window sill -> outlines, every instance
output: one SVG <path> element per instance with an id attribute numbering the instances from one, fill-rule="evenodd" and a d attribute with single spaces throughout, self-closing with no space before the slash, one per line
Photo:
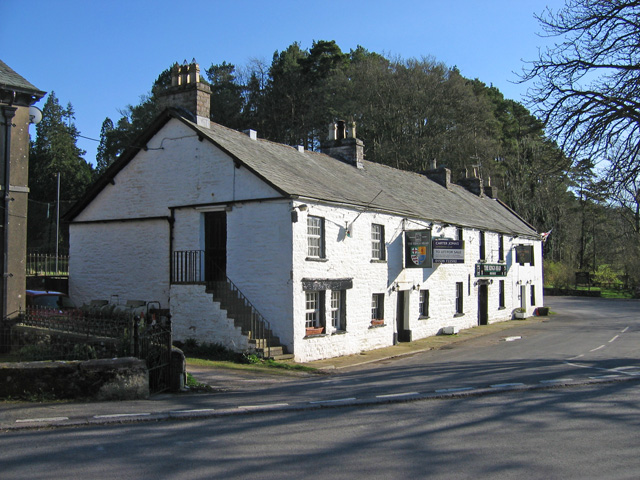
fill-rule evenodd
<path id="1" fill-rule="evenodd" d="M 454 318 L 457 317 L 461 317 L 465 315 L 465 313 L 456 313 L 455 315 L 454 313 Z"/>
<path id="2" fill-rule="evenodd" d="M 387 260 L 381 259 L 371 259 L 370 263 L 379 264 L 386 264 L 387 262 Z"/>
<path id="3" fill-rule="evenodd" d="M 372 329 L 379 328 L 387 326 L 387 324 L 385 323 L 381 323 L 379 324 L 369 324 L 371 325 L 367 328 Z"/>
<path id="4" fill-rule="evenodd" d="M 305 259 L 306 261 L 319 262 L 328 262 L 328 260 L 327 258 L 313 257 L 306 257 Z"/>
<path id="5" fill-rule="evenodd" d="M 421 316 L 423 315 L 419 316 L 418 320 L 427 320 L 431 317 L 429 316 Z"/>
<path id="6" fill-rule="evenodd" d="M 325 337 L 329 335 L 325 333 L 320 333 L 322 334 L 318 334 L 308 335 L 304 336 L 303 339 L 316 338 Z"/>
<path id="7" fill-rule="evenodd" d="M 332 331 L 331 335 L 343 335 L 347 333 L 347 331 L 345 330 L 337 330 L 333 332 Z"/>
<path id="8" fill-rule="evenodd" d="M 505 306 L 501 306 L 497 309 L 500 310 L 504 310 L 507 308 Z"/>

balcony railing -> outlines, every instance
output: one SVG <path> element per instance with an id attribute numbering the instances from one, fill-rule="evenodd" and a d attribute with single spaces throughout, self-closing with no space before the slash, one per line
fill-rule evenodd
<path id="1" fill-rule="evenodd" d="M 188 250 L 186 251 L 174 251 L 172 255 L 171 283 L 176 284 L 190 284 L 205 283 L 205 252 L 201 250 Z"/>

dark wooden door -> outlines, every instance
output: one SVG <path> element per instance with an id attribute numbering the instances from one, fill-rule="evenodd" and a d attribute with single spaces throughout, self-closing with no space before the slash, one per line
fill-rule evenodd
<path id="1" fill-rule="evenodd" d="M 205 281 L 216 281 L 226 279 L 226 268 L 227 252 L 226 245 L 227 239 L 226 216 L 226 212 L 206 212 L 204 219 L 205 247 Z"/>
<path id="2" fill-rule="evenodd" d="M 478 311 L 478 325 L 488 325 L 488 284 L 479 284 Z"/>

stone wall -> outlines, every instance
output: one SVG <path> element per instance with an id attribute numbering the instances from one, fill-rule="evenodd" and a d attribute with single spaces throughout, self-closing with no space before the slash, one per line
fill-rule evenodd
<path id="1" fill-rule="evenodd" d="M 30 398 L 34 396 L 60 399 L 83 398 L 98 400 L 131 400 L 148 398 L 149 394 L 148 372 L 144 360 L 133 358 L 62 362 L 42 362 L 0 363 L 0 398 Z"/>

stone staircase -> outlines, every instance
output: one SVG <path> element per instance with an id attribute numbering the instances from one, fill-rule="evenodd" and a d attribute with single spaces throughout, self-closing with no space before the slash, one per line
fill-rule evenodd
<path id="1" fill-rule="evenodd" d="M 281 345 L 278 337 L 274 335 L 269 323 L 248 300 L 229 278 L 225 280 L 207 282 L 207 292 L 212 294 L 214 301 L 220 303 L 220 307 L 227 312 L 227 317 L 233 320 L 236 327 L 241 329 L 242 334 L 248 338 L 248 342 L 255 350 L 256 354 L 266 359 L 281 360 L 294 358 L 286 351 L 286 347 Z"/>

